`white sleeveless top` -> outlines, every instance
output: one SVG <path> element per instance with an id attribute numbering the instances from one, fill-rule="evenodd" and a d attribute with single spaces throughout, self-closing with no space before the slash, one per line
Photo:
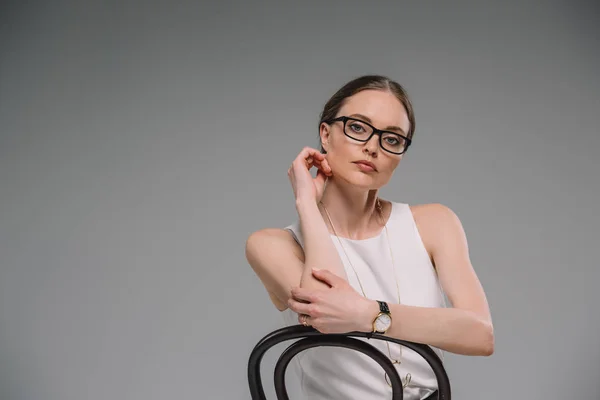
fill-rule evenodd
<path id="1" fill-rule="evenodd" d="M 368 356 L 355 350 L 344 348 L 322 346 L 306 350 L 296 355 L 290 364 L 290 370 L 296 373 L 305 397 L 312 400 L 379 400 L 391 398 L 391 388 L 386 382 L 383 368 Z M 420 236 L 409 205 L 404 203 L 392 202 L 392 211 L 387 223 L 387 228 L 395 262 L 394 269 L 397 278 L 402 304 L 424 307 L 446 307 L 445 300 L 434 268 Z M 352 268 L 336 237 L 330 235 L 343 262 L 350 285 L 362 295 L 361 289 L 356 276 L 357 273 L 368 299 L 398 303 L 396 280 L 392 274 L 392 261 L 384 228 L 377 236 L 361 240 L 340 238 L 356 272 Z M 433 370 L 421 356 L 406 347 L 402 347 L 402 355 L 399 359 L 400 345 L 377 339 L 356 338 L 366 341 L 389 357 L 387 342 L 394 358 L 403 361 L 400 365 L 394 364 L 404 383 L 407 372 L 411 374 L 410 385 L 404 389 L 404 399 L 409 400 L 423 399 L 438 388 Z M 288 308 L 281 313 L 286 326 L 299 324 L 298 314 Z M 304 247 L 299 221 L 284 228 L 292 232 L 297 242 Z M 443 360 L 443 352 L 438 348 L 432 348 Z M 393 321 L 397 323 L 412 323 L 409 321 Z"/>

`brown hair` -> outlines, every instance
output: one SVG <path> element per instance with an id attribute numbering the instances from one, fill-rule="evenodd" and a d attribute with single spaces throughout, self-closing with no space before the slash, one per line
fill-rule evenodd
<path id="1" fill-rule="evenodd" d="M 350 81 L 340 88 L 326 103 L 320 115 L 319 126 L 319 130 L 322 123 L 335 117 L 343 105 L 345 100 L 355 94 L 365 90 L 377 90 L 388 91 L 394 95 L 402 103 L 406 110 L 410 124 L 407 136 L 412 140 L 415 129 L 415 117 L 412 104 L 405 89 L 400 84 L 385 76 L 379 75 L 364 75 Z M 326 153 L 321 145 L 320 152 Z"/>

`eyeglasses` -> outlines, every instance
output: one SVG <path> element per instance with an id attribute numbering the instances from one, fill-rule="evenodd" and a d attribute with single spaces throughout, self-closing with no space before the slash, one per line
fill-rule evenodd
<path id="1" fill-rule="evenodd" d="M 337 121 L 342 121 L 344 124 L 343 131 L 345 135 L 355 140 L 362 142 L 368 142 L 374 134 L 379 135 L 379 144 L 382 149 L 390 153 L 398 155 L 402 154 L 407 150 L 411 143 L 411 139 L 402 135 L 389 131 L 380 130 L 374 127 L 370 124 L 364 121 L 358 119 L 342 116 L 323 122 L 330 123 Z"/>

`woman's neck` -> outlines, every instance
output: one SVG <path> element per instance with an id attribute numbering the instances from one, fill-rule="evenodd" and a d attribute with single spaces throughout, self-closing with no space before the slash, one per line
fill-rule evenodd
<path id="1" fill-rule="evenodd" d="M 378 190 L 370 190 L 366 191 L 337 184 L 333 181 L 328 181 L 321 200 L 321 209 L 325 208 L 330 217 L 334 227 L 328 226 L 333 233 L 337 233 L 338 236 L 358 240 L 373 236 L 374 232 L 378 231 L 382 224 L 381 217 L 377 208 Z M 326 222 L 329 222 L 325 213 Z"/>

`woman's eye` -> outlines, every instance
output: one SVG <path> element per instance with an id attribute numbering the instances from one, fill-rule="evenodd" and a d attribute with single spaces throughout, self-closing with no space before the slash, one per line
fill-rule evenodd
<path id="1" fill-rule="evenodd" d="M 362 126 L 361 126 L 357 124 L 351 124 L 350 126 L 353 131 L 356 132 L 361 132 L 363 130 Z"/>

